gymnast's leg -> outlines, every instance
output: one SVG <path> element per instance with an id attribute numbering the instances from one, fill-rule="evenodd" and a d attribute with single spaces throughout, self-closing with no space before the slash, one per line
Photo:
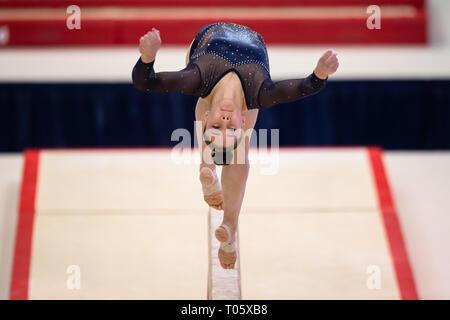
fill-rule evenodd
<path id="1" fill-rule="evenodd" d="M 212 207 L 218 210 L 223 210 L 223 203 L 222 188 L 219 180 L 216 173 L 216 167 L 214 163 L 209 164 L 205 163 L 202 155 L 201 154 L 200 175 L 200 179 L 202 186 L 204 199 L 207 204 Z M 197 103 L 195 112 L 196 120 L 201 122 L 203 115 L 209 108 L 209 103 L 205 99 L 199 98 Z M 197 142 L 203 146 L 201 150 L 205 150 L 206 146 L 201 132 L 197 132 Z"/>
<path id="2" fill-rule="evenodd" d="M 201 181 L 205 201 L 208 205 L 216 209 L 221 210 L 223 209 L 222 202 L 223 204 L 222 189 L 220 183 L 216 173 L 216 166 L 213 164 L 207 164 L 203 161 L 203 157 L 201 157 L 200 172 L 200 183 Z M 202 118 L 205 112 L 211 108 L 209 104 L 204 98 L 199 98 L 195 110 L 195 116 L 197 121 L 201 121 Z M 201 136 L 201 132 L 197 132 L 197 140 L 199 144 L 203 144 L 201 150 L 203 150 L 206 146 Z M 186 56 L 185 61 L 186 67 L 189 62 L 189 56 L 194 39 L 190 44 Z"/>
<path id="3" fill-rule="evenodd" d="M 222 244 L 219 250 L 219 259 L 223 268 L 233 270 L 237 256 L 234 247 L 235 235 L 238 224 L 238 219 L 244 197 L 247 178 L 248 178 L 249 168 L 248 153 L 249 149 L 250 137 L 246 136 L 243 142 L 245 143 L 245 162 L 240 164 L 235 162 L 222 168 L 222 172 L 221 181 L 223 189 L 223 202 L 224 212 L 223 225 L 216 230 L 216 237 Z M 258 110 L 248 110 L 245 114 L 245 121 L 244 130 L 253 129 L 258 115 Z M 237 156 L 236 151 L 235 156 Z"/>

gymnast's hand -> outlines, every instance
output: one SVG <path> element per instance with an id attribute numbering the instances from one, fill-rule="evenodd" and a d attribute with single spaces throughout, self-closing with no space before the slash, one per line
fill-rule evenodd
<path id="1" fill-rule="evenodd" d="M 141 54 L 141 58 L 142 62 L 147 63 L 154 61 L 156 54 L 159 49 L 161 45 L 161 41 L 160 34 L 159 30 L 152 28 L 152 31 L 150 31 L 146 34 L 140 38 L 139 50 Z"/>
<path id="2" fill-rule="evenodd" d="M 337 54 L 332 50 L 327 50 L 322 56 L 319 60 L 315 69 L 314 72 L 317 77 L 321 79 L 325 79 L 330 75 L 336 72 L 337 68 L 338 68 L 339 64 L 337 57 Z"/>

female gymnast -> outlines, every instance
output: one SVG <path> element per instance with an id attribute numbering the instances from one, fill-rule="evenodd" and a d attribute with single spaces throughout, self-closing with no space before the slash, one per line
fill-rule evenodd
<path id="1" fill-rule="evenodd" d="M 235 236 L 249 170 L 248 154 L 250 138 L 243 133 L 253 128 L 257 119 L 258 109 L 271 107 L 281 103 L 294 101 L 317 93 L 325 86 L 328 76 L 336 72 L 339 65 L 336 54 L 330 49 L 321 56 L 312 74 L 303 79 L 295 79 L 273 82 L 270 77 L 269 64 L 265 43 L 261 35 L 247 27 L 232 23 L 214 23 L 202 27 L 192 42 L 186 58 L 186 67 L 178 72 L 155 72 L 153 67 L 156 55 L 161 45 L 160 32 L 155 28 L 140 38 L 139 49 L 141 56 L 133 69 L 132 77 L 135 88 L 145 91 L 165 92 L 174 91 L 199 96 L 195 111 L 196 121 L 201 121 L 203 134 L 198 135 L 197 139 L 202 145 L 202 150 L 210 150 L 202 153 L 199 176 L 203 191 L 204 199 L 209 206 L 224 211 L 223 223 L 215 232 L 216 237 L 221 243 L 218 255 L 222 268 L 233 269 L 236 259 Z M 223 165 L 221 181 L 217 178 L 215 164 Z M 244 161 L 237 161 L 237 149 L 244 150 Z"/>

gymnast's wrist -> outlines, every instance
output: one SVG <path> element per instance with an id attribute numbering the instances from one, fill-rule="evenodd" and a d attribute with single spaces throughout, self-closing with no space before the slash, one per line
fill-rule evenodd
<path id="1" fill-rule="evenodd" d="M 146 64 L 148 64 L 154 62 L 155 58 L 155 56 L 153 56 L 141 55 L 141 61 Z"/>
<path id="2" fill-rule="evenodd" d="M 313 72 L 314 76 L 318 78 L 319 79 L 323 80 L 327 80 L 328 76 L 328 74 L 323 73 L 319 70 L 317 70 L 317 67 Z"/>

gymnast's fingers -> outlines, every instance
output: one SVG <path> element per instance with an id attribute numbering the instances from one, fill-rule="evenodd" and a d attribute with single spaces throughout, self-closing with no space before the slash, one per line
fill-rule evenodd
<path id="1" fill-rule="evenodd" d="M 328 65 L 333 64 L 338 62 L 337 55 L 334 53 L 328 57 L 325 61 L 326 64 Z"/>
<path id="2" fill-rule="evenodd" d="M 159 37 L 158 33 L 157 32 L 153 30 L 154 31 L 151 31 L 147 32 L 145 36 L 152 39 L 158 39 Z"/>
<path id="3" fill-rule="evenodd" d="M 159 30 L 156 30 L 155 28 L 157 38 L 158 38 L 161 43 L 161 39 Z"/>
<path id="4" fill-rule="evenodd" d="M 339 66 L 339 63 L 334 63 L 336 64 L 333 64 L 329 66 L 330 74 L 332 74 L 336 72 Z"/>
<path id="5" fill-rule="evenodd" d="M 339 67 L 339 63 L 337 63 L 333 70 L 334 70 L 335 73 Z"/>
<path id="6" fill-rule="evenodd" d="M 151 32 L 157 35 L 161 34 L 159 33 L 161 32 L 157 29 L 153 27 Z"/>
<path id="7" fill-rule="evenodd" d="M 334 51 L 330 49 L 331 50 L 328 50 L 322 55 L 321 60 L 325 61 L 327 59 L 332 55 Z"/>

